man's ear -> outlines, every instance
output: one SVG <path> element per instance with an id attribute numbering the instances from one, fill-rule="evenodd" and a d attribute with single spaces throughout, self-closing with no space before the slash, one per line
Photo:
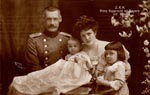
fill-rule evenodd
<path id="1" fill-rule="evenodd" d="M 62 16 L 60 14 L 59 21 L 60 22 L 62 22 Z"/>
<path id="2" fill-rule="evenodd" d="M 94 33 L 96 37 L 97 33 L 97 32 Z"/>

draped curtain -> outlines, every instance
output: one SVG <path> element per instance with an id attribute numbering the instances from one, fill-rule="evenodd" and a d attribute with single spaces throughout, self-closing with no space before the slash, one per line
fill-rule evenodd
<path id="1" fill-rule="evenodd" d="M 43 10 L 46 6 L 51 5 L 58 6 L 58 0 L 0 0 L 0 43 L 0 86 L 0 95 L 5 95 L 7 91 L 9 85 L 15 75 L 17 75 L 15 69 L 13 61 L 21 61 L 22 59 L 23 49 L 26 43 L 26 42 L 28 35 L 34 32 L 40 32 L 43 27 L 42 24 L 42 14 Z"/>

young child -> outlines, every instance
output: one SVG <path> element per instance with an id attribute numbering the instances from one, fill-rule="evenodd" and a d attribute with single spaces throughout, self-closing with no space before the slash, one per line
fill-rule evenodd
<path id="1" fill-rule="evenodd" d="M 129 95 L 129 92 L 126 81 L 126 63 L 124 62 L 126 58 L 125 57 L 125 52 L 121 43 L 119 42 L 115 42 L 115 41 L 110 43 L 105 46 L 105 59 L 107 63 L 107 67 L 106 65 L 104 72 L 104 75 L 102 76 L 97 77 L 96 83 L 99 85 L 99 90 L 98 94 L 99 93 L 102 95 Z"/>
<path id="2" fill-rule="evenodd" d="M 75 54 L 81 51 L 81 42 L 80 44 L 79 40 L 76 39 L 72 37 L 72 38 L 69 39 L 67 45 L 67 49 L 68 47 L 69 55 L 68 53 L 65 57 L 65 61 L 66 60 L 70 59 L 68 58 Z"/>
<path id="3" fill-rule="evenodd" d="M 73 37 L 68 40 L 68 45 L 67 45 L 69 53 L 69 54 L 66 55 L 65 60 L 69 61 L 73 61 L 77 63 L 82 63 L 83 67 L 87 70 L 91 70 L 93 67 L 93 66 L 90 61 L 91 60 L 86 60 L 89 58 L 84 58 L 85 56 L 88 57 L 85 52 L 81 51 L 82 47 L 82 46 L 79 40 L 75 38 L 74 39 Z M 87 62 L 88 61 L 90 62 Z"/>
<path id="4" fill-rule="evenodd" d="M 14 77 L 13 81 L 10 86 L 9 89 L 8 95 L 45 95 L 49 94 L 51 95 L 54 91 L 58 94 L 67 92 L 74 89 L 86 84 L 89 83 L 92 77 L 90 73 L 88 72 L 92 69 L 92 65 L 89 57 L 85 52 L 81 51 L 81 42 L 74 38 L 70 38 L 68 41 L 68 51 L 71 53 L 66 56 L 66 60 L 62 59 L 59 60 L 55 63 L 49 66 L 48 67 L 38 71 L 32 72 L 27 75 L 23 76 Z"/>

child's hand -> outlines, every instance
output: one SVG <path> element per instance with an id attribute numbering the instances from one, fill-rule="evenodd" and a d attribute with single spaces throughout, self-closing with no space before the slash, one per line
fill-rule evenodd
<path id="1" fill-rule="evenodd" d="M 65 56 L 65 60 L 68 60 L 71 56 L 71 54 L 69 54 Z"/>
<path id="2" fill-rule="evenodd" d="M 75 59 L 76 62 L 79 63 L 86 64 L 86 62 L 87 62 L 85 58 L 83 58 L 80 56 L 76 56 Z"/>
<path id="3" fill-rule="evenodd" d="M 102 85 L 105 86 L 110 87 L 110 82 L 109 81 L 104 79 L 104 76 L 100 76 L 98 77 L 97 78 L 96 82 L 98 85 Z"/>
<path id="4" fill-rule="evenodd" d="M 97 77 L 96 83 L 101 84 L 103 84 L 104 78 L 103 76 L 98 76 L 100 77 Z"/>

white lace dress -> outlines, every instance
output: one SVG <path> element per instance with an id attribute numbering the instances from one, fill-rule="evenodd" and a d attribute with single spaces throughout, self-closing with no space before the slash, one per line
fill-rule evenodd
<path id="1" fill-rule="evenodd" d="M 91 75 L 88 70 L 89 69 L 86 64 L 87 64 L 90 65 L 91 65 L 90 58 L 83 52 L 81 52 L 77 54 L 73 56 L 72 56 L 66 61 L 62 59 L 59 60 L 54 64 L 44 69 L 27 74 L 29 75 L 14 77 L 13 81 L 10 86 L 9 89 L 8 95 L 44 95 L 49 94 L 54 91 L 57 91 L 58 95 L 60 93 L 65 93 L 69 91 L 79 87 L 82 85 L 89 83 L 91 79 Z M 78 61 L 76 60 L 77 58 L 78 60 Z M 82 62 L 85 61 L 87 62 Z M 82 63 L 87 63 L 85 64 Z"/>

